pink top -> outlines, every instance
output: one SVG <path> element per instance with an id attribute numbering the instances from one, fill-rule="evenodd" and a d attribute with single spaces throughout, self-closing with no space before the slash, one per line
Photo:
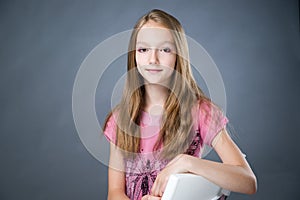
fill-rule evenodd
<path id="1" fill-rule="evenodd" d="M 140 152 L 135 159 L 124 159 L 126 175 L 126 195 L 132 200 L 140 200 L 145 195 L 149 193 L 158 173 L 167 165 L 168 161 L 158 159 L 153 152 L 153 148 L 159 135 L 161 116 L 153 116 L 146 112 L 143 111 L 140 124 L 141 132 L 141 137 Z M 193 131 L 195 134 L 194 138 L 189 148 L 185 153 L 196 157 L 200 157 L 201 148 L 205 144 L 211 146 L 214 138 L 226 125 L 228 120 L 221 110 L 207 102 L 203 102 L 200 106 L 201 107 L 194 112 L 194 122 Z M 108 140 L 114 143 L 116 142 L 116 121 L 114 115 L 108 121 L 107 125 L 104 131 L 104 133 Z"/>

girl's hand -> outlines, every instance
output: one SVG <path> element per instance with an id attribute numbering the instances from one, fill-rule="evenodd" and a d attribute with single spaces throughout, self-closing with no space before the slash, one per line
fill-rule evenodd
<path id="1" fill-rule="evenodd" d="M 159 197 L 148 195 L 144 195 L 146 196 L 143 196 L 141 200 L 161 200 L 161 197 Z"/>
<path id="2" fill-rule="evenodd" d="M 182 173 L 188 172 L 188 171 L 187 167 L 188 163 L 187 161 L 189 156 L 185 154 L 181 154 L 177 156 L 158 174 L 156 179 L 152 187 L 151 191 L 151 195 L 160 197 L 162 196 L 168 181 L 171 174 Z"/>

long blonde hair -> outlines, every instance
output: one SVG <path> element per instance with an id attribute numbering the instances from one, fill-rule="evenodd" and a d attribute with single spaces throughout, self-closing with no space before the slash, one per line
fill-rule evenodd
<path id="1" fill-rule="evenodd" d="M 174 39 L 177 52 L 175 68 L 176 73 L 174 73 L 170 84 L 169 95 L 164 105 L 164 112 L 159 136 L 153 150 L 156 151 L 162 146 L 163 147 L 159 155 L 163 158 L 167 159 L 171 159 L 177 155 L 186 151 L 189 146 L 193 136 L 191 132 L 193 121 L 191 110 L 195 104 L 204 100 L 210 101 L 204 94 L 198 86 L 192 74 L 189 59 L 188 46 L 184 31 L 180 23 L 177 19 L 165 12 L 157 9 L 154 9 L 139 19 L 134 27 L 131 36 L 128 49 L 127 76 L 122 98 L 119 104 L 107 117 L 104 127 L 114 111 L 118 112 L 117 122 L 116 145 L 129 155 L 140 152 L 140 129 L 139 127 L 141 115 L 145 100 L 145 89 L 143 85 L 143 79 L 137 71 L 135 53 L 137 35 L 142 26 L 151 20 L 162 25 L 171 31 Z"/>

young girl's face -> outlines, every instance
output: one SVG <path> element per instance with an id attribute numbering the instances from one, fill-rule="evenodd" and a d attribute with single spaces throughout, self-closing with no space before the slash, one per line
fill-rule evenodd
<path id="1" fill-rule="evenodd" d="M 152 21 L 149 21 L 141 28 L 137 36 L 136 49 L 136 61 L 138 70 L 141 75 L 146 83 L 161 84 L 167 84 L 169 81 L 174 69 L 176 61 L 176 49 L 173 37 L 170 30 L 166 28 L 160 24 Z"/>

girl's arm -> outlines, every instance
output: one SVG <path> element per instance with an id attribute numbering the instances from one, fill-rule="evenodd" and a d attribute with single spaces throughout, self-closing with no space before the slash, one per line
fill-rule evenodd
<path id="1" fill-rule="evenodd" d="M 121 154 L 116 148 L 114 144 L 110 144 L 110 157 L 108 173 L 108 200 L 117 200 L 115 199 L 122 200 L 129 200 L 125 193 L 125 174 L 123 164 L 123 159 Z"/>
<path id="2" fill-rule="evenodd" d="M 221 159 L 223 163 L 220 163 L 202 159 L 195 159 L 192 157 L 188 158 L 188 163 L 187 168 L 188 172 L 197 174 L 208 179 L 223 188 L 231 191 L 243 193 L 248 194 L 252 194 L 256 192 L 257 188 L 256 178 L 245 158 L 237 146 L 232 140 L 224 128 L 215 139 L 215 141 L 213 141 L 215 150 Z"/>
<path id="3" fill-rule="evenodd" d="M 173 159 L 162 172 L 158 175 L 156 180 L 152 188 L 152 195 L 158 196 L 162 196 L 164 190 L 169 177 L 171 174 L 180 173 L 191 173 L 199 175 L 207 179 L 225 189 L 236 192 L 248 194 L 252 194 L 256 192 L 257 186 L 256 178 L 245 158 L 237 146 L 232 140 L 224 128 L 217 136 L 214 140 L 213 145 L 215 150 L 221 159 L 223 163 L 216 162 L 197 158 L 189 155 L 182 154 Z"/>

